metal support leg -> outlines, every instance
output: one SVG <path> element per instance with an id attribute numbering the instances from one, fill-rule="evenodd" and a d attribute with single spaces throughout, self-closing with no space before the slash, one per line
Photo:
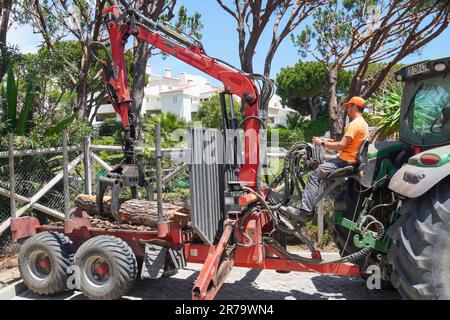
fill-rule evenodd
<path id="1" fill-rule="evenodd" d="M 161 149 L 161 145 L 160 124 L 157 124 L 155 130 L 155 145 L 156 167 L 156 177 L 157 199 L 158 221 L 157 225 L 158 231 L 158 237 L 164 237 L 168 234 L 169 230 L 169 223 L 165 219 L 163 210 L 162 187 L 161 156 L 162 158 Z"/>
<path id="2" fill-rule="evenodd" d="M 90 148 L 91 140 L 89 136 L 84 138 L 84 156 L 85 154 L 84 161 L 84 165 L 85 185 L 85 193 L 89 195 L 92 195 L 92 184 L 91 163 L 91 155 Z"/>
<path id="3" fill-rule="evenodd" d="M 323 209 L 324 205 L 324 201 L 323 197 L 322 197 L 317 204 L 317 220 L 318 232 L 317 239 L 318 243 L 320 243 L 322 239 L 324 231 L 324 211 Z M 323 183 L 319 183 L 319 194 L 322 194 L 324 190 Z"/>
<path id="4" fill-rule="evenodd" d="M 161 145 L 160 124 L 157 124 L 155 130 L 155 146 L 156 168 L 156 178 L 157 200 L 158 222 L 158 223 L 162 223 L 164 220 L 163 212 L 162 193 L 162 185 L 161 162 Z"/>
<path id="5" fill-rule="evenodd" d="M 62 133 L 62 137 L 63 159 L 63 178 L 64 200 L 64 211 L 65 219 L 70 219 L 70 206 L 69 202 L 70 200 L 69 185 L 69 181 L 68 158 L 68 131 L 67 129 L 63 129 Z"/>

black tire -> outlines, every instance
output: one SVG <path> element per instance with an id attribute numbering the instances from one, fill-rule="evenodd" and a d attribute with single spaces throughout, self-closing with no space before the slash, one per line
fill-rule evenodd
<path id="1" fill-rule="evenodd" d="M 80 288 L 84 295 L 93 300 L 113 300 L 118 299 L 127 293 L 133 286 L 136 280 L 138 272 L 138 268 L 136 258 L 131 248 L 122 239 L 112 236 L 102 235 L 90 239 L 81 245 L 75 255 L 74 264 L 79 268 L 80 274 Z M 103 266 L 103 269 L 97 269 Z"/>
<path id="2" fill-rule="evenodd" d="M 67 268 L 72 264 L 74 250 L 71 242 L 69 238 L 60 233 L 54 232 L 43 232 L 30 237 L 23 245 L 19 253 L 19 267 L 20 273 L 25 285 L 32 291 L 38 294 L 45 295 L 59 293 L 67 288 L 67 277 L 68 279 Z"/>
<path id="3" fill-rule="evenodd" d="M 393 244 L 388 253 L 388 261 L 392 266 L 391 281 L 393 285 L 404 299 L 450 299 L 450 178 L 447 178 L 421 197 L 407 200 L 401 208 L 401 216 L 392 227 L 391 237 L 393 238 Z"/>

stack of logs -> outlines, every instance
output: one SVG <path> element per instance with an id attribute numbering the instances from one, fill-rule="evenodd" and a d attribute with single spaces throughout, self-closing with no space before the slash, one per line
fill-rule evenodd
<path id="1" fill-rule="evenodd" d="M 157 202 L 137 199 L 121 199 L 119 211 L 120 222 L 126 224 L 152 227 L 156 227 L 158 221 Z M 96 196 L 81 194 L 75 198 L 74 203 L 76 207 L 76 210 L 85 212 L 91 216 L 99 216 L 100 214 L 96 202 Z M 165 220 L 179 221 L 183 225 L 187 224 L 189 211 L 185 208 L 168 203 L 163 203 L 163 212 Z M 105 196 L 103 199 L 103 204 L 105 217 L 112 218 L 110 197 Z"/>

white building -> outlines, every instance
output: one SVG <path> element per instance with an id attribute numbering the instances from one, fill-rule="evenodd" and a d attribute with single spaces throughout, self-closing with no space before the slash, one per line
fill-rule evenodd
<path id="1" fill-rule="evenodd" d="M 270 100 L 269 102 L 268 109 L 268 121 L 269 125 L 275 126 L 276 125 L 286 125 L 286 119 L 288 114 L 298 113 L 294 110 L 290 108 L 283 106 L 281 101 L 281 97 L 275 94 Z"/>
<path id="2" fill-rule="evenodd" d="M 193 120 L 196 112 L 203 101 L 208 100 L 213 96 L 224 90 L 213 85 L 204 77 L 181 72 L 178 77 L 173 77 L 171 71 L 168 67 L 164 71 L 164 75 L 153 74 L 151 71 L 151 66 L 148 64 L 146 72 L 149 77 L 148 83 L 144 90 L 144 96 L 141 116 L 147 112 L 170 112 L 178 115 L 188 121 Z M 268 115 L 269 121 L 273 125 L 286 123 L 286 114 L 295 111 L 288 108 L 283 108 L 280 97 L 275 95 L 269 102 L 269 111 Z M 93 124 L 98 124 L 106 118 L 117 116 L 110 104 L 100 105 Z"/>

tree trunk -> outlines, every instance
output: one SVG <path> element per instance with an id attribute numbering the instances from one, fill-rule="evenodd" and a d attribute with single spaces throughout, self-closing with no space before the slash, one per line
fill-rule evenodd
<path id="1" fill-rule="evenodd" d="M 336 140 L 340 140 L 342 133 L 343 127 L 343 123 L 344 109 L 338 105 L 337 96 L 337 88 L 338 68 L 334 67 L 328 72 L 329 82 L 329 99 L 328 103 L 330 122 L 330 134 L 331 138 Z"/>
<path id="2" fill-rule="evenodd" d="M 127 200 L 122 198 L 120 201 L 119 215 L 122 223 L 128 223 L 134 225 L 139 225 L 155 227 L 158 221 L 157 202 L 144 200 L 135 199 Z M 93 216 L 100 215 L 96 203 L 96 196 L 81 194 L 74 199 L 74 203 L 77 209 L 87 212 L 89 215 Z M 168 220 L 187 221 L 188 213 L 187 209 L 168 203 L 163 203 L 163 210 L 165 219 Z M 103 199 L 105 215 L 112 218 L 110 197 L 105 196 Z"/>
<path id="3" fill-rule="evenodd" d="M 79 79 L 77 87 L 77 105 L 78 119 L 89 119 L 89 111 L 87 107 L 88 91 L 88 74 L 90 66 L 89 53 L 87 46 L 82 44 L 83 49 L 84 53 L 81 62 L 81 69 L 79 75 Z"/>
<path id="4" fill-rule="evenodd" d="M 309 105 L 311 121 L 315 121 L 316 120 L 318 111 L 314 102 L 314 98 L 310 98 L 312 97 L 308 98 L 308 105 Z"/>
<path id="5" fill-rule="evenodd" d="M 241 65 L 242 71 L 246 72 L 247 73 L 253 73 L 253 54 L 249 55 L 250 54 L 244 54 L 241 58 Z"/>
<path id="6" fill-rule="evenodd" d="M 135 49 L 134 54 L 133 78 L 132 97 L 134 105 L 134 109 L 135 115 L 137 119 L 136 128 L 136 137 L 138 141 L 142 141 L 141 126 L 141 114 L 143 101 L 144 97 L 145 79 L 145 75 L 147 62 L 151 54 L 151 49 L 150 51 L 149 45 L 142 41 L 139 41 Z"/>
<path id="7" fill-rule="evenodd" d="M 0 8 L 0 44 L 6 45 L 7 36 L 7 32 L 9 27 L 9 19 L 12 6 L 12 0 L 4 0 L 6 1 L 2 1 L 2 8 Z M 0 80 L 2 79 L 7 70 L 7 61 L 1 61 L 0 66 Z"/>

